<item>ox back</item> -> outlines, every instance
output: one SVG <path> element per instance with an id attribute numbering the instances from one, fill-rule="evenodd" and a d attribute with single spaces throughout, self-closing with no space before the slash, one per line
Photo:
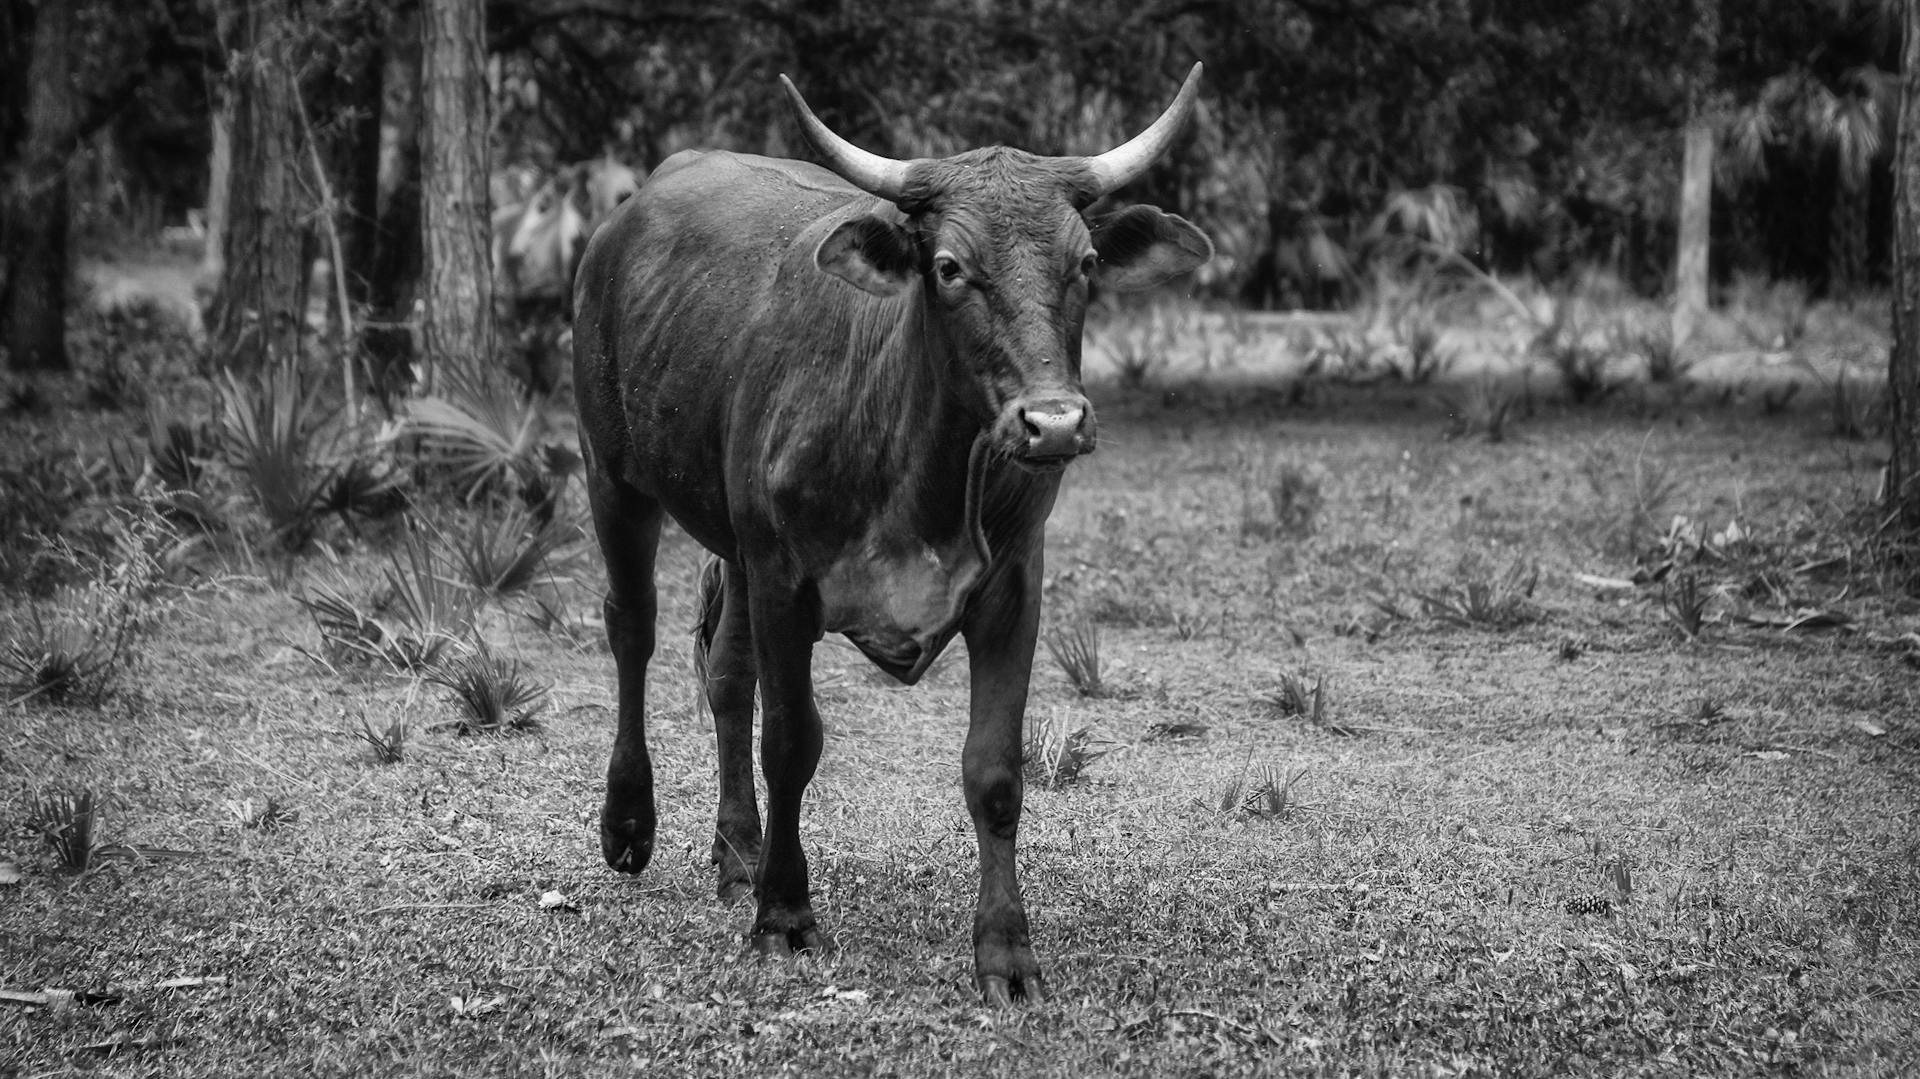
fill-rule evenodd
<path id="1" fill-rule="evenodd" d="M 575 377 L 589 494 L 609 576 L 605 616 L 618 674 L 618 721 L 601 821 L 602 854 L 613 868 L 637 873 L 651 857 L 656 817 L 644 719 L 645 673 L 655 642 L 654 557 L 665 514 L 716 556 L 703 577 L 699 649 L 719 747 L 720 803 L 713 847 L 721 895 L 756 894 L 752 946 L 770 956 L 821 947 L 798 829 L 800 802 L 822 750 L 810 676 L 812 646 L 827 632 L 843 633 L 887 673 L 914 683 L 957 633 L 968 642 L 972 696 L 962 775 L 983 863 L 974 934 L 977 984 L 995 1004 L 1044 995 L 1013 862 L 1022 791 L 1023 718 L 1039 622 L 1045 527 L 1065 465 L 1097 444 L 1093 413 L 1080 388 L 1080 336 L 1089 285 L 1144 287 L 1197 267 L 1212 253 L 1207 239 L 1183 219 L 1143 206 L 1088 221 L 1082 211 L 1161 155 L 1192 107 L 1198 64 L 1172 107 L 1141 136 L 1099 158 L 1046 158 L 998 147 L 944 159 L 898 162 L 868 154 L 826 129 L 782 79 L 804 131 L 831 167 L 733 153 L 685 153 L 668 160 L 589 242 L 576 288 Z M 768 792 L 764 827 L 751 780 L 755 688 L 763 710 L 760 758 Z"/>

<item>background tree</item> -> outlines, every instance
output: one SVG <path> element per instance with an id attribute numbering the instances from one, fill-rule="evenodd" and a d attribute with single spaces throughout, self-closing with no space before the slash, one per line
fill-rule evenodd
<path id="1" fill-rule="evenodd" d="M 11 364 L 15 369 L 62 370 L 69 368 L 64 329 L 68 268 L 68 162 L 79 127 L 72 75 L 76 20 L 74 6 L 64 0 L 47 0 L 30 9 L 15 3 L 14 22 L 32 21 L 21 43 L 28 52 L 22 151 L 4 178 L 4 207 L 0 209 L 0 241 L 9 270 L 0 297 L 0 315 Z"/>
<path id="2" fill-rule="evenodd" d="M 1891 452 L 1886 493 L 1890 510 L 1907 536 L 1920 536 L 1920 0 L 1905 0 L 1895 179 L 1894 280 L 1892 307 L 1894 342 L 1890 354 Z"/>
<path id="3" fill-rule="evenodd" d="M 1687 76 L 1683 156 L 1675 278 L 1672 335 L 1674 343 L 1685 343 L 1707 309 L 1710 263 L 1713 160 L 1715 149 L 1715 128 L 1712 107 L 1721 30 L 1719 0 L 1694 0 L 1691 44 L 1696 55 Z"/>
<path id="4" fill-rule="evenodd" d="M 489 159 L 488 89 L 485 73 L 485 6 L 483 0 L 427 0 L 423 6 L 422 37 L 424 98 L 421 177 L 426 275 L 424 339 L 430 389 L 437 372 L 456 362 L 475 374 L 486 372 L 493 345 L 488 187 Z"/>
<path id="5" fill-rule="evenodd" d="M 226 89 L 232 112 L 231 159 L 221 273 L 209 320 L 210 349 L 216 362 L 225 367 L 255 367 L 277 359 L 297 356 L 305 321 L 306 287 L 306 215 L 310 207 L 296 176 L 300 119 L 295 112 L 294 65 L 303 29 L 300 0 L 225 0 L 220 13 L 220 37 L 230 57 Z"/>

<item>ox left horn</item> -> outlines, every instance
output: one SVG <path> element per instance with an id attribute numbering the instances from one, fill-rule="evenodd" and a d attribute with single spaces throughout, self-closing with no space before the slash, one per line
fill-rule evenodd
<path id="1" fill-rule="evenodd" d="M 1096 180 L 1090 200 L 1112 193 L 1140 175 L 1167 150 L 1188 120 L 1195 107 L 1203 64 L 1197 61 L 1192 67 L 1174 101 L 1152 125 L 1126 143 L 1098 156 L 1086 159 L 1086 164 Z"/>
<path id="2" fill-rule="evenodd" d="M 908 170 L 912 162 L 883 157 L 856 146 L 834 132 L 815 115 L 788 76 L 782 73 L 779 79 L 790 104 L 809 141 L 826 160 L 831 170 L 857 187 L 875 196 L 897 203 L 904 194 Z"/>

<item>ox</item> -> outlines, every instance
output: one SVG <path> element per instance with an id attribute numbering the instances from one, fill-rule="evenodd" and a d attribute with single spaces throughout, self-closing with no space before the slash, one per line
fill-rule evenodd
<path id="1" fill-rule="evenodd" d="M 829 167 L 727 152 L 676 154 L 589 243 L 576 289 L 575 378 L 590 502 L 609 577 L 604 616 L 618 675 L 618 718 L 600 824 L 602 855 L 616 871 L 640 872 L 654 851 L 656 812 L 643 710 L 646 668 L 656 643 L 656 547 L 666 513 L 718 558 L 704 573 L 698 637 L 718 744 L 719 804 L 712 850 L 722 897 L 757 896 L 749 940 L 757 952 L 778 956 L 821 947 L 798 825 L 802 798 L 823 749 L 809 668 L 813 646 L 827 631 L 843 633 L 876 665 L 905 684 L 917 682 L 957 632 L 967 642 L 972 703 L 961 768 L 982 869 L 973 936 L 977 988 L 992 1005 L 1045 996 L 1014 864 L 1022 800 L 1022 728 L 1040 613 L 1044 529 L 1066 464 L 1096 446 L 1095 418 L 1080 386 L 1081 330 L 1090 282 L 1121 290 L 1148 287 L 1205 263 L 1212 243 L 1188 221 L 1142 205 L 1087 220 L 1082 211 L 1143 172 L 1169 145 L 1192 111 L 1201 67 L 1196 64 L 1170 108 L 1134 140 L 1096 157 L 1042 157 L 999 146 L 941 159 L 889 160 L 857 148 L 824 126 L 784 76 L 781 83 L 806 137 Z M 760 760 L 768 792 L 764 831 L 752 779 L 752 716 L 757 685 L 763 718 Z"/>
<path id="2" fill-rule="evenodd" d="M 493 256 L 496 290 L 509 314 L 522 316 L 547 308 L 569 313 L 576 271 L 587 240 L 620 204 L 640 189 L 635 172 L 609 157 L 567 168 L 533 189 L 524 201 L 503 206 L 493 214 Z"/>

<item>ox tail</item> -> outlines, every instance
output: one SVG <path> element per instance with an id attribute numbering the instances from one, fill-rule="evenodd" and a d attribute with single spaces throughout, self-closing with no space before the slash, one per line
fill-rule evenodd
<path id="1" fill-rule="evenodd" d="M 701 570 L 697 607 L 699 613 L 693 632 L 693 663 L 696 687 L 695 715 L 710 716 L 709 683 L 709 658 L 711 646 L 721 618 L 724 593 L 723 581 L 724 563 L 716 556 L 709 556 Z"/>

